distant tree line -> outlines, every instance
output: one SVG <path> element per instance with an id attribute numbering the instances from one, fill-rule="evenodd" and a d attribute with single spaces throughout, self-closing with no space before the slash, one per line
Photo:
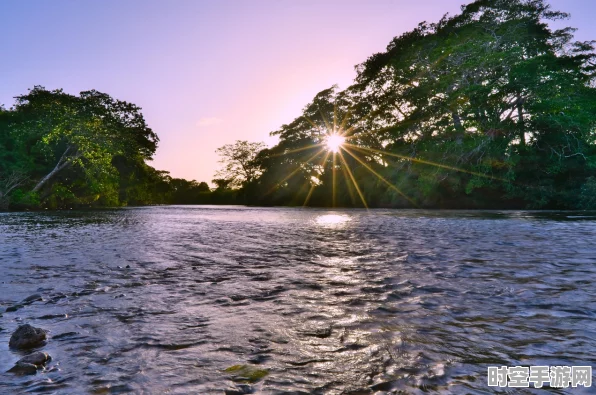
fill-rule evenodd
<path id="1" fill-rule="evenodd" d="M 17 98 L 14 108 L 0 110 L 0 208 L 54 208 L 157 204 L 207 204 L 298 205 L 364 207 L 511 208 L 596 209 L 596 56 L 593 42 L 574 42 L 572 27 L 552 31 L 547 22 L 567 18 L 567 14 L 552 10 L 545 0 L 479 0 L 462 7 L 461 14 L 443 17 L 438 23 L 421 23 L 417 28 L 391 40 L 385 52 L 374 54 L 358 67 L 355 83 L 340 92 L 335 86 L 318 93 L 298 117 L 271 134 L 280 140 L 274 148 L 241 140 L 218 149 L 222 162 L 212 191 L 206 183 L 176 179 L 146 164 L 155 153 L 159 137 L 148 127 L 138 107 L 96 91 L 82 92 L 79 97 L 38 87 Z M 346 140 L 338 150 L 324 145 L 333 134 Z"/>

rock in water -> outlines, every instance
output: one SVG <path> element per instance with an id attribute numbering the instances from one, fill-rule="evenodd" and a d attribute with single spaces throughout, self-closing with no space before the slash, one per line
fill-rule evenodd
<path id="1" fill-rule="evenodd" d="M 46 339 L 46 331 L 40 328 L 36 328 L 28 324 L 24 324 L 26 325 L 19 326 L 12 335 L 9 342 L 9 347 L 16 349 L 26 349 L 36 347 L 42 344 Z"/>
<path id="2" fill-rule="evenodd" d="M 45 363 L 51 360 L 51 358 L 48 353 L 42 352 L 36 352 L 31 354 L 24 357 L 17 362 L 14 367 L 7 372 L 13 373 L 19 375 L 27 375 L 36 374 L 37 370 L 43 367 Z"/>
<path id="3" fill-rule="evenodd" d="M 32 295 L 23 300 L 22 304 L 30 304 L 36 301 L 40 301 L 43 300 L 42 296 L 39 294 L 36 294 Z"/>
<path id="4" fill-rule="evenodd" d="M 31 354 L 24 357 L 17 362 L 17 364 L 21 363 L 25 363 L 32 364 L 38 366 L 43 366 L 47 361 L 51 360 L 51 359 L 50 355 L 44 352 L 35 352 Z"/>
<path id="5" fill-rule="evenodd" d="M 37 370 L 37 366 L 32 364 L 26 363 L 17 362 L 17 364 L 7 372 L 12 373 L 19 375 L 31 375 L 36 374 Z"/>

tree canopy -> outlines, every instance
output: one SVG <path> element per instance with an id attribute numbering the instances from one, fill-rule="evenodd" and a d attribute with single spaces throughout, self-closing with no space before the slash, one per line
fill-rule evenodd
<path id="1" fill-rule="evenodd" d="M 491 207 L 576 208 L 591 207 L 596 161 L 596 99 L 594 42 L 574 42 L 572 28 L 551 30 L 547 22 L 566 18 L 567 14 L 555 11 L 543 0 L 479 0 L 463 7 L 460 15 L 444 17 L 436 23 L 423 22 L 415 29 L 393 39 L 385 52 L 375 54 L 357 67 L 358 74 L 353 85 L 342 91 L 334 87 L 320 92 L 295 120 L 272 133 L 280 138 L 279 145 L 258 155 L 263 174 L 255 183 L 261 187 L 253 201 L 270 204 L 312 202 L 319 205 L 363 205 L 405 207 Z M 346 142 L 338 154 L 328 155 L 324 140 L 335 133 L 344 137 Z"/>
<path id="2" fill-rule="evenodd" d="M 227 144 L 215 150 L 221 157 L 220 163 L 222 164 L 222 168 L 216 174 L 218 178 L 212 181 L 220 188 L 224 185 L 224 180 L 226 181 L 224 189 L 230 187 L 238 187 L 253 182 L 261 173 L 259 167 L 255 162 L 258 153 L 266 147 L 262 142 L 251 142 L 238 140 L 233 144 Z"/>
<path id="3" fill-rule="evenodd" d="M 173 178 L 166 172 L 156 170 L 146 164 L 155 154 L 159 140 L 157 136 L 147 124 L 138 105 L 115 99 L 106 94 L 93 90 L 74 95 L 66 93 L 62 90 L 50 90 L 37 86 L 24 95 L 18 96 L 14 107 L 9 110 L 0 109 L 0 209 L 9 207 L 34 208 L 41 207 L 62 208 L 135 204 L 186 203 L 207 202 L 210 190 L 208 184 Z"/>

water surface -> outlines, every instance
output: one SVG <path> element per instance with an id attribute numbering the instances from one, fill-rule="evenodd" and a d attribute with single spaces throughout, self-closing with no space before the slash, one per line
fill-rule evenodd
<path id="1" fill-rule="evenodd" d="M 570 213 L 358 210 L 177 206 L 86 212 L 0 213 L 0 311 L 31 295 L 40 294 L 44 299 L 0 317 L 0 393 L 82 394 L 136 393 L 211 394 L 251 392 L 268 394 L 469 393 L 492 393 L 486 382 L 487 365 L 590 365 L 596 358 L 596 216 L 589 213 Z M 50 330 L 49 342 L 41 348 L 54 358 L 45 371 L 33 376 L 18 377 L 5 372 L 23 355 L 8 349 L 9 334 L 22 322 Z M 267 377 L 249 384 L 224 369 L 234 365 L 248 365 L 268 372 Z M 568 393 L 588 393 L 590 389 L 576 389 Z"/>

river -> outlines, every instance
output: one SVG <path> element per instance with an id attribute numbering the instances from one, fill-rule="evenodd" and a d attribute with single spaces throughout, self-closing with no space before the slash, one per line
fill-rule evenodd
<path id="1" fill-rule="evenodd" d="M 198 394 L 248 393 L 281 394 L 456 393 L 491 393 L 494 389 L 487 386 L 487 366 L 590 365 L 596 358 L 596 214 L 569 212 L 374 210 L 344 210 L 191 206 L 167 206 L 96 211 L 0 213 L 0 393 L 83 394 L 141 393 Z M 28 377 L 5 373 L 24 353 L 8 349 L 9 335 L 23 322 L 49 330 L 48 343 L 39 349 L 53 356 L 46 369 Z M 43 298 L 11 313 L 4 311 L 34 293 Z M 594 388 L 557 390 L 561 393 L 588 393 Z"/>

